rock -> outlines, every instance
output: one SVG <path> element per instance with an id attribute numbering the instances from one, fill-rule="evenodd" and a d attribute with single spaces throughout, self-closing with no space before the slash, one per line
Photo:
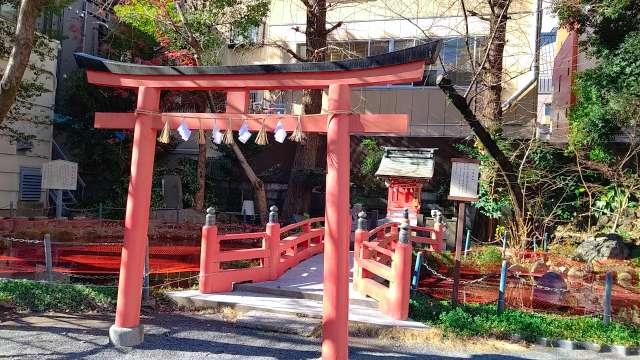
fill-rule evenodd
<path id="1" fill-rule="evenodd" d="M 531 266 L 530 273 L 535 274 L 542 274 L 546 273 L 549 269 L 549 267 L 542 260 L 538 260 Z"/>
<path id="2" fill-rule="evenodd" d="M 609 234 L 605 236 L 591 236 L 585 239 L 576 249 L 575 256 L 580 259 L 589 262 L 605 259 L 618 259 L 623 260 L 629 257 L 630 253 L 630 247 L 623 241 L 622 237 L 617 234 Z"/>
<path id="3" fill-rule="evenodd" d="M 570 281 L 579 281 L 583 279 L 586 275 L 586 273 L 582 270 L 576 267 L 571 267 L 567 273 L 567 276 Z"/>
<path id="4" fill-rule="evenodd" d="M 553 272 L 547 272 L 536 280 L 536 287 L 534 288 L 533 295 L 534 301 L 542 301 L 548 304 L 552 304 L 560 306 L 564 304 L 563 300 L 567 287 L 567 285 L 562 276 L 563 275 Z"/>
<path id="5" fill-rule="evenodd" d="M 617 282 L 620 286 L 625 287 L 633 287 L 633 277 L 630 273 L 626 272 L 619 272 L 617 275 Z"/>

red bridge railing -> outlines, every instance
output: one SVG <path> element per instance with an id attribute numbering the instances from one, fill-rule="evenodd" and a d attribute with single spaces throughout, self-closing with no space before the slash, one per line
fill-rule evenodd
<path id="1" fill-rule="evenodd" d="M 410 290 L 410 280 L 412 264 L 412 242 L 429 244 L 435 252 L 443 249 L 444 224 L 437 223 L 434 227 L 424 227 L 410 226 L 406 223 L 387 223 L 379 226 L 370 231 L 366 231 L 366 214 L 360 212 L 354 242 L 354 260 L 353 285 L 355 290 L 378 301 L 381 311 L 395 319 L 404 320 L 408 318 Z M 431 236 L 413 236 L 425 232 Z"/>
<path id="2" fill-rule="evenodd" d="M 324 222 L 324 218 L 314 218 L 280 228 L 277 218 L 277 208 L 272 207 L 268 223 L 264 232 L 218 235 L 215 223 L 215 214 L 212 210 L 208 213 L 205 225 L 202 230 L 202 238 L 200 268 L 200 293 L 206 293 L 225 292 L 232 291 L 234 283 L 238 283 L 250 281 L 257 282 L 277 279 L 287 270 L 323 250 L 324 228 L 317 226 Z"/>

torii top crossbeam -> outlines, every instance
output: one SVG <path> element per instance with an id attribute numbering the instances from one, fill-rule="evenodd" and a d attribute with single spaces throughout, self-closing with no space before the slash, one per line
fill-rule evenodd
<path id="1" fill-rule="evenodd" d="M 144 261 L 147 242 L 153 168 L 157 131 L 167 123 L 174 129 L 183 120 L 190 129 L 213 129 L 213 119 L 224 120 L 215 122 L 221 130 L 230 128 L 237 130 L 243 121 L 247 121 L 250 130 L 256 130 L 264 125 L 267 131 L 274 129 L 277 122 L 281 120 L 286 130 L 291 131 L 297 124 L 297 116 L 283 115 L 246 114 L 249 104 L 249 91 L 265 89 L 328 89 L 328 114 L 304 115 L 300 121 L 303 132 L 327 132 L 327 160 L 324 259 L 323 332 L 322 359 L 348 359 L 348 254 L 350 233 L 349 178 L 350 160 L 349 137 L 352 133 L 383 133 L 406 134 L 409 128 L 408 116 L 404 114 L 351 114 L 351 88 L 356 87 L 412 82 L 423 78 L 425 64 L 434 64 L 441 43 L 437 41 L 395 52 L 359 59 L 332 62 L 262 65 L 200 67 L 151 66 L 121 63 L 84 54 L 75 54 L 77 63 L 87 71 L 87 81 L 96 85 L 138 89 L 137 109 L 135 113 L 96 113 L 95 126 L 99 128 L 134 128 L 134 135 L 131 162 L 131 172 L 126 209 L 124 239 L 122 250 L 115 323 L 110 329 L 110 338 L 116 345 L 131 346 L 142 343 L 143 333 L 139 318 Z M 160 90 L 222 90 L 227 92 L 226 113 L 207 114 L 159 113 Z"/>
<path id="2" fill-rule="evenodd" d="M 424 63 L 434 64 L 439 48 L 440 41 L 434 41 L 425 44 L 389 53 L 364 58 L 330 62 L 317 62 L 282 64 L 269 64 L 226 66 L 151 66 L 118 62 L 84 54 L 75 54 L 76 60 L 79 66 L 87 69 L 87 77 L 89 82 L 96 85 L 135 88 L 143 86 L 177 90 L 218 90 L 285 89 L 298 89 L 327 88 L 333 84 L 342 84 L 354 87 L 419 81 L 423 77 Z"/>

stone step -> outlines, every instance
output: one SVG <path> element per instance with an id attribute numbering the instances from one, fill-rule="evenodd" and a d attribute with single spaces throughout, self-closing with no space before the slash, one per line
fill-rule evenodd
<path id="1" fill-rule="evenodd" d="M 253 310 L 242 314 L 237 317 L 235 324 L 243 327 L 265 331 L 292 334 L 304 336 L 311 336 L 318 332 L 321 325 L 321 320 L 316 318 L 304 317 L 300 317 L 295 315 L 281 314 L 257 310 Z"/>
<path id="2" fill-rule="evenodd" d="M 300 299 L 307 299 L 322 302 L 323 298 L 323 294 L 322 291 L 317 291 L 301 290 L 300 288 L 292 287 L 284 288 L 277 286 L 269 285 L 265 285 L 265 283 L 241 283 L 234 285 L 234 290 L 262 294 L 271 295 L 276 297 L 280 297 Z M 361 297 L 355 297 L 351 296 L 349 300 L 350 304 L 377 309 L 379 305 L 377 301 L 371 298 Z"/>
<path id="3" fill-rule="evenodd" d="M 202 308 L 216 308 L 222 306 L 227 306 L 242 311 L 248 311 L 257 310 L 272 313 L 322 319 L 323 305 L 321 301 L 309 299 L 289 298 L 274 296 L 268 294 L 243 291 L 236 291 L 227 293 L 211 294 L 201 294 L 196 290 L 167 292 L 168 296 L 182 306 Z M 395 320 L 383 314 L 377 309 L 362 305 L 350 304 L 349 309 L 349 322 L 356 324 L 365 324 L 386 327 L 421 328 L 427 328 L 424 324 L 412 321 L 403 321 Z"/>

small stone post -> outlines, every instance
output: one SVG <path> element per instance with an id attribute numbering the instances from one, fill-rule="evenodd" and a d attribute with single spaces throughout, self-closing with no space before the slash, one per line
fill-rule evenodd
<path id="1" fill-rule="evenodd" d="M 280 225 L 278 221 L 278 208 L 275 206 L 271 206 L 269 214 L 269 222 L 267 223 L 265 232 L 269 235 L 267 246 L 269 254 L 268 264 L 269 280 L 276 280 L 280 275 L 280 237 L 281 237 L 280 230 Z"/>
<path id="2" fill-rule="evenodd" d="M 48 281 L 52 281 L 53 277 L 52 270 L 52 254 L 51 241 L 50 234 L 45 234 L 44 237 L 44 246 L 45 264 L 46 272 Z"/>
<path id="3" fill-rule="evenodd" d="M 604 296 L 603 305 L 603 321 L 605 325 L 610 324 L 612 317 L 612 306 L 611 302 L 613 282 L 613 274 L 611 271 L 607 271 L 605 278 Z"/>
<path id="4" fill-rule="evenodd" d="M 355 290 L 361 292 L 362 290 L 362 267 L 361 263 L 363 248 L 363 242 L 367 239 L 368 235 L 367 222 L 367 217 L 366 212 L 362 211 L 358 213 L 357 228 L 354 237 L 354 261 L 353 282 L 353 286 Z"/>

